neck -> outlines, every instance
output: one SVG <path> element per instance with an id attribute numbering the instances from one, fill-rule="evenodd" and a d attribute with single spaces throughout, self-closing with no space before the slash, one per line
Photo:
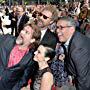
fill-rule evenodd
<path id="1" fill-rule="evenodd" d="M 47 67 L 49 67 L 48 63 L 44 61 L 40 62 L 39 63 L 39 70 L 41 70 Z"/>
<path id="2" fill-rule="evenodd" d="M 40 29 L 43 30 L 47 29 L 47 27 L 43 27 L 43 28 Z"/>
<path id="3" fill-rule="evenodd" d="M 29 49 L 29 46 L 23 45 L 18 45 L 20 50 L 24 50 Z"/>

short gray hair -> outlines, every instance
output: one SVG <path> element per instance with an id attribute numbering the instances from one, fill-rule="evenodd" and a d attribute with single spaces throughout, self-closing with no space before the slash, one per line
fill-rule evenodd
<path id="1" fill-rule="evenodd" d="M 59 20 L 63 20 L 67 22 L 68 26 L 71 26 L 76 27 L 76 24 L 73 18 L 68 16 L 62 16 L 64 17 L 60 17 L 57 19 L 57 23 Z"/>

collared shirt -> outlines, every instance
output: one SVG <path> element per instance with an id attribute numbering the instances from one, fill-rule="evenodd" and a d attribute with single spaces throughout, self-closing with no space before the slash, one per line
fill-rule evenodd
<path id="1" fill-rule="evenodd" d="M 69 43 L 71 39 L 71 36 L 66 42 L 64 45 L 66 48 L 66 49 L 68 53 L 68 49 Z"/>
<path id="2" fill-rule="evenodd" d="M 41 39 L 39 40 L 43 40 L 42 39 L 45 34 L 47 30 L 46 28 L 45 30 L 41 30 Z"/>
<path id="3" fill-rule="evenodd" d="M 18 16 L 17 27 L 17 29 L 19 25 L 22 17 L 21 15 L 19 18 Z"/>
<path id="4" fill-rule="evenodd" d="M 8 63 L 8 67 L 14 66 L 15 65 L 20 62 L 23 57 L 29 50 L 29 49 L 24 50 L 20 50 L 18 45 L 15 45 L 15 46 L 12 50 L 10 54 L 9 62 Z"/>

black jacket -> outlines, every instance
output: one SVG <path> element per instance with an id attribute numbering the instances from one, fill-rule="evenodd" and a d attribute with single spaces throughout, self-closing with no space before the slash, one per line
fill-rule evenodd
<path id="1" fill-rule="evenodd" d="M 9 35 L 4 35 L 6 36 L 0 36 L 0 89 L 3 90 L 20 90 L 20 88 L 26 85 L 27 85 L 27 83 L 30 77 L 31 78 L 32 78 L 38 68 L 38 66 L 37 62 L 33 61 L 32 59 L 34 54 L 34 50 L 32 49 L 29 50 L 29 51 L 22 59 L 19 63 L 11 67 L 7 67 L 10 54 L 11 51 L 15 44 L 15 40 L 16 40 L 13 36 Z"/>

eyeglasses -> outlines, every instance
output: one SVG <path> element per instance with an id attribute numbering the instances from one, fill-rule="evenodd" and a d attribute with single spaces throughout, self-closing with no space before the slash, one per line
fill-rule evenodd
<path id="1" fill-rule="evenodd" d="M 48 17 L 45 15 L 41 13 L 38 13 L 38 16 L 43 16 L 44 19 L 47 19 L 51 17 Z"/>
<path id="2" fill-rule="evenodd" d="M 57 29 L 63 30 L 62 29 L 64 28 L 71 27 L 73 26 L 63 26 L 59 25 L 58 27 L 57 25 Z"/>

